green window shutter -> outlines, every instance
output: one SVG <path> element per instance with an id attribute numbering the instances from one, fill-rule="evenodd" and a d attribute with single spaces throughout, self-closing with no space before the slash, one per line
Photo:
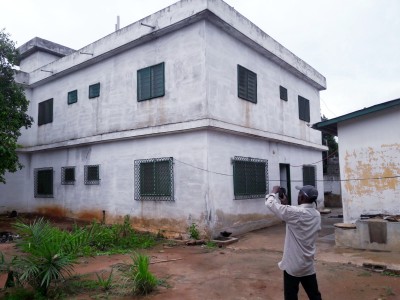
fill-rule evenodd
<path id="1" fill-rule="evenodd" d="M 95 83 L 97 84 L 90 85 L 89 88 L 89 98 L 92 99 L 90 98 L 95 98 L 100 96 L 100 83 Z"/>
<path id="2" fill-rule="evenodd" d="M 137 81 L 138 97 L 138 101 L 141 101 L 146 100 L 151 98 L 151 71 L 150 67 L 140 70 L 138 70 L 137 75 Z"/>
<path id="3" fill-rule="evenodd" d="M 53 169 L 51 168 L 47 168 L 45 169 L 36 169 L 35 172 L 35 187 L 34 189 L 35 197 L 53 197 Z"/>
<path id="4" fill-rule="evenodd" d="M 247 79 L 245 69 L 239 65 L 238 66 L 238 97 L 244 99 L 246 99 L 247 95 Z"/>
<path id="5" fill-rule="evenodd" d="M 239 65 L 237 70 L 238 74 L 238 97 L 251 102 L 256 103 L 257 103 L 257 74 Z"/>
<path id="6" fill-rule="evenodd" d="M 135 200 L 161 200 L 172 201 L 174 200 L 173 189 L 173 157 L 167 158 L 158 158 L 139 160 L 135 160 Z"/>
<path id="7" fill-rule="evenodd" d="M 42 125 L 49 123 L 51 123 L 53 120 L 53 99 L 50 99 L 39 103 L 38 112 L 38 124 L 39 126 Z"/>
<path id="8" fill-rule="evenodd" d="M 137 71 L 137 97 L 138 101 L 148 100 L 150 99 L 164 96 L 165 92 L 165 70 L 164 63 L 160 63 L 160 64 L 145 68 Z"/>
<path id="9" fill-rule="evenodd" d="M 286 101 L 288 101 L 287 89 L 285 87 L 281 86 L 280 87 L 280 99 Z"/>
<path id="10" fill-rule="evenodd" d="M 72 104 L 77 102 L 78 101 L 78 97 L 77 90 L 72 91 L 68 92 L 68 104 Z"/>
<path id="11" fill-rule="evenodd" d="M 165 86 L 164 81 L 164 63 L 161 63 L 161 64 L 154 66 L 151 68 L 152 74 L 152 83 L 151 96 L 152 98 L 165 96 L 164 95 L 165 91 L 164 86 Z"/>
<path id="12" fill-rule="evenodd" d="M 308 122 L 310 122 L 310 109 L 309 100 L 301 96 L 298 96 L 299 115 L 299 119 Z"/>
<path id="13" fill-rule="evenodd" d="M 303 185 L 311 185 L 315 187 L 316 185 L 315 168 L 315 166 L 303 166 Z"/>
<path id="14" fill-rule="evenodd" d="M 233 169 L 234 191 L 235 199 L 258 198 L 264 197 L 267 189 L 267 161 L 253 158 L 235 157 L 233 160 Z"/>

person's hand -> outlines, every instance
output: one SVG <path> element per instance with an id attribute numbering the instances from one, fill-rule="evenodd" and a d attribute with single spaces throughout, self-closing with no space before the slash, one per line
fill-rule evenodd
<path id="1" fill-rule="evenodd" d="M 275 194 L 279 192 L 280 186 L 274 186 L 271 191 L 271 193 Z"/>

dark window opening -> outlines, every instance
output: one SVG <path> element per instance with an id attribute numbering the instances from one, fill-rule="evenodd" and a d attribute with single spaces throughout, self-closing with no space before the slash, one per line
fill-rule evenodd
<path id="1" fill-rule="evenodd" d="M 285 87 L 281 86 L 280 87 L 280 99 L 286 101 L 288 101 L 288 97 L 287 90 Z"/>
<path id="2" fill-rule="evenodd" d="M 173 157 L 168 158 L 159 158 L 140 160 L 135 160 L 135 200 L 156 200 L 173 201 L 174 199 L 173 167 Z"/>
<path id="3" fill-rule="evenodd" d="M 316 187 L 316 175 L 315 166 L 303 166 L 303 186 L 306 185 L 311 185 L 315 187 Z"/>
<path id="4" fill-rule="evenodd" d="M 156 65 L 144 68 L 137 71 L 137 100 L 140 101 L 147 100 L 155 98 L 164 96 L 165 92 L 165 77 L 164 62 Z"/>
<path id="5" fill-rule="evenodd" d="M 75 167 L 62 167 L 61 170 L 61 184 L 66 185 L 74 185 L 75 183 Z"/>
<path id="6" fill-rule="evenodd" d="M 77 102 L 78 101 L 78 97 L 77 90 L 72 91 L 68 92 L 68 104 L 72 104 Z"/>
<path id="7" fill-rule="evenodd" d="M 100 96 L 100 83 L 95 83 L 97 84 L 90 85 L 89 88 L 89 98 L 95 98 Z"/>
<path id="8" fill-rule="evenodd" d="M 264 197 L 268 188 L 267 184 L 268 174 L 268 164 L 267 160 L 253 158 L 241 157 L 235 156 L 233 160 L 233 175 L 234 191 L 235 199 L 262 198 Z"/>
<path id="9" fill-rule="evenodd" d="M 53 99 L 50 99 L 39 103 L 38 110 L 38 126 L 53 122 Z"/>
<path id="10" fill-rule="evenodd" d="M 308 122 L 310 122 L 310 107 L 309 100 L 301 96 L 298 96 L 299 115 L 299 119 Z"/>
<path id="11" fill-rule="evenodd" d="M 37 198 L 46 198 L 53 197 L 53 169 L 51 168 L 43 168 L 41 169 L 35 169 L 34 172 L 34 197 Z"/>
<path id="12" fill-rule="evenodd" d="M 257 103 L 257 74 L 239 65 L 238 66 L 238 97 L 245 100 L 255 103 Z"/>
<path id="13" fill-rule="evenodd" d="M 85 182 L 84 180 L 85 185 L 97 185 L 100 183 L 99 170 L 99 165 L 85 165 L 84 174 Z"/>

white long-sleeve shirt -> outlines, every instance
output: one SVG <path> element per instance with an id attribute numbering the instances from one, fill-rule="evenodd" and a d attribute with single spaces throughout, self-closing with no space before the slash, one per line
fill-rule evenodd
<path id="1" fill-rule="evenodd" d="M 275 194 L 267 194 L 265 204 L 277 217 L 286 222 L 286 232 L 283 256 L 282 260 L 278 265 L 281 270 L 285 270 L 289 274 L 298 277 L 315 274 L 314 259 L 315 251 L 316 249 L 315 244 L 318 233 L 321 228 L 321 220 L 320 213 L 314 208 L 314 204 L 302 204 L 298 206 L 281 205 Z"/>

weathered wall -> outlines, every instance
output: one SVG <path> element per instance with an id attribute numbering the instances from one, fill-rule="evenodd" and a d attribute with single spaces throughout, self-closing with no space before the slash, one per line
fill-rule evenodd
<path id="1" fill-rule="evenodd" d="M 321 133 L 310 128 L 305 121 L 299 120 L 298 95 L 302 96 L 310 100 L 310 124 L 320 121 L 320 108 L 319 91 L 306 82 L 283 69 L 275 63 L 231 36 L 227 35 L 213 24 L 207 22 L 206 29 L 207 94 L 210 117 L 231 124 L 236 124 L 248 128 L 252 128 L 267 132 L 275 133 L 281 136 L 287 136 L 321 145 Z M 237 88 L 237 64 L 257 73 L 257 104 L 239 98 Z M 280 85 L 288 89 L 288 101 L 280 100 L 279 89 Z M 229 113 L 226 112 L 229 107 Z"/>
<path id="2" fill-rule="evenodd" d="M 59 59 L 61 57 L 56 55 L 55 55 L 41 51 L 39 51 L 30 55 L 28 58 L 21 60 L 20 65 L 20 70 L 24 72 L 31 72 L 41 67 Z M 49 69 L 45 68 L 44 69 L 44 70 L 51 71 Z"/>
<path id="3" fill-rule="evenodd" d="M 342 193 L 344 222 L 355 222 L 363 214 L 400 214 L 400 207 L 397 202 L 400 197 L 400 146 L 400 131 L 396 130 L 400 127 L 400 109 L 392 107 L 392 109 L 364 116 L 351 121 L 339 123 L 338 128 L 340 159 L 340 166 L 342 178 Z"/>

